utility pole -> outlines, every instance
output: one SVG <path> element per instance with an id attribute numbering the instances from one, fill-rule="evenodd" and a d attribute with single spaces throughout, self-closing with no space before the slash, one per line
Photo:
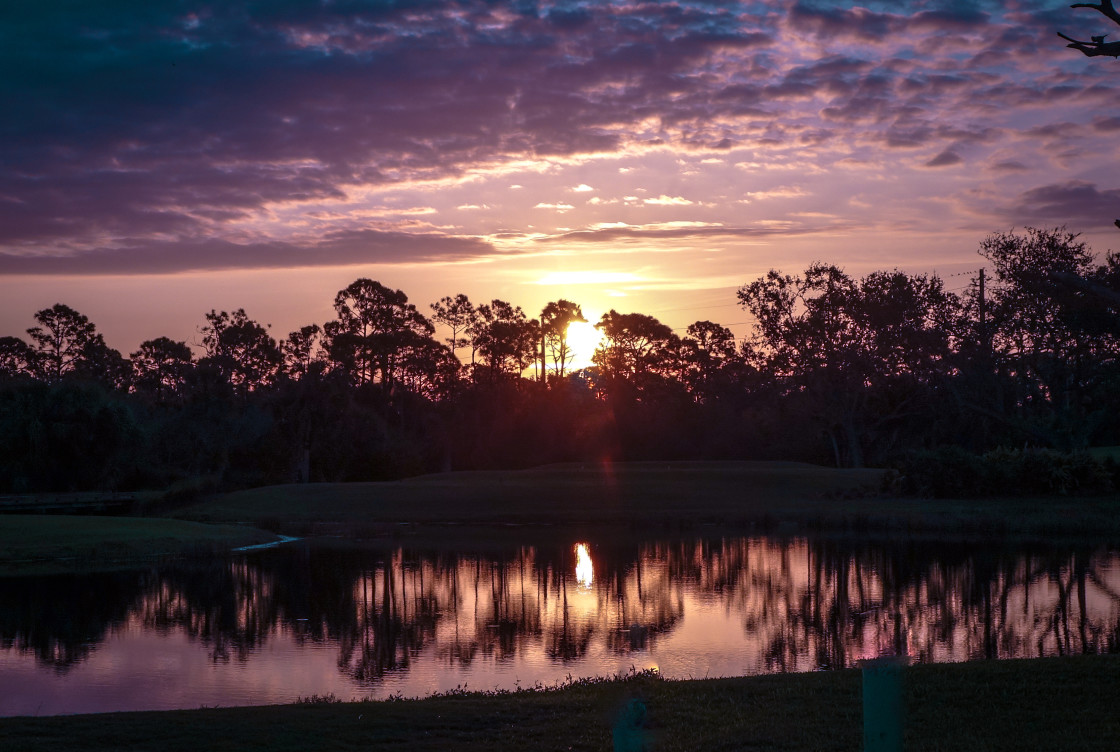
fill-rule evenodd
<path id="1" fill-rule="evenodd" d="M 986 325 L 985 276 L 985 268 L 981 267 L 979 271 L 979 289 L 978 304 L 979 326 L 982 347 L 987 351 L 988 347 L 988 342 Z"/>
<path id="2" fill-rule="evenodd" d="M 986 269 L 982 267 L 978 270 L 971 270 L 956 273 L 948 276 L 953 277 L 978 274 L 978 321 L 976 332 L 978 343 L 986 355 L 990 348 L 990 339 L 988 335 L 986 289 Z M 976 283 L 977 278 L 973 277 L 971 282 Z"/>
<path id="3" fill-rule="evenodd" d="M 994 359 L 991 334 L 988 323 L 988 315 L 986 295 L 986 269 L 982 267 L 978 273 L 978 317 L 980 356 L 989 368 L 993 365 Z"/>

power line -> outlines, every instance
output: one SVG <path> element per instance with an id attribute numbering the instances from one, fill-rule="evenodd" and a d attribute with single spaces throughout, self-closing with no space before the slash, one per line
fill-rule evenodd
<path id="1" fill-rule="evenodd" d="M 730 307 L 738 307 L 739 303 L 727 303 L 725 304 L 721 304 L 705 306 L 676 308 L 672 309 L 662 309 L 657 311 L 653 311 L 654 314 L 680 311 L 699 310 Z"/>
<path id="2" fill-rule="evenodd" d="M 733 322 L 725 325 L 720 323 L 720 325 L 726 328 L 733 326 L 742 325 L 746 325 L 752 322 Z M 688 326 L 684 327 L 676 327 L 670 328 L 674 331 L 683 330 L 687 330 Z"/>

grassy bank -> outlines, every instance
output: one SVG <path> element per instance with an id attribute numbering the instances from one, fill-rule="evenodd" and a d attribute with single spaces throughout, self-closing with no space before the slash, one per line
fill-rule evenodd
<path id="1" fill-rule="evenodd" d="M 859 750 L 862 743 L 861 677 L 858 670 L 677 682 L 640 677 L 619 681 L 578 684 L 558 690 L 497 695 L 469 694 L 392 702 L 303 704 L 287 706 L 30 718 L 0 719 L 0 748 L 14 752 L 79 748 L 86 750 L 416 750 L 612 750 L 615 730 L 638 700 L 645 708 L 644 725 L 638 730 L 650 750 Z M 1120 746 L 1120 656 L 1095 656 L 1052 659 L 918 666 L 906 670 L 904 686 L 906 750 L 1069 750 L 1114 749 Z"/>
<path id="2" fill-rule="evenodd" d="M 0 575 L 38 574 L 65 571 L 104 569 L 133 565 L 156 557 L 227 550 L 233 547 L 272 541 L 276 536 L 264 531 L 243 526 L 203 524 L 179 520 L 112 517 L 45 515 L 0 515 Z"/>
<path id="3" fill-rule="evenodd" d="M 440 473 L 391 482 L 306 484 L 265 487 L 231 493 L 176 512 L 177 517 L 202 521 L 245 521 L 271 528 L 340 523 L 353 527 L 395 526 L 402 523 L 452 525 L 646 525 L 756 522 L 781 510 L 818 509 L 823 498 L 878 491 L 883 473 L 877 470 L 837 470 L 799 463 L 769 462 L 697 462 L 665 463 L 641 462 L 604 465 L 561 464 L 516 471 L 485 471 Z"/>
<path id="4" fill-rule="evenodd" d="M 273 486 L 231 493 L 178 511 L 175 516 L 206 522 L 243 522 L 292 533 L 334 532 L 364 535 L 399 531 L 401 525 L 554 525 L 574 528 L 612 526 L 688 529 L 709 525 L 788 533 L 822 531 L 891 532 L 1052 537 L 1065 534 L 1120 538 L 1120 497 L 942 500 L 882 497 L 882 470 L 837 470 L 794 462 L 696 462 L 692 463 L 630 463 L 610 465 L 553 465 L 529 470 L 449 473 L 425 476 L 396 482 Z"/>
<path id="5" fill-rule="evenodd" d="M 626 463 L 611 465 L 554 465 L 526 470 L 444 473 L 393 482 L 272 486 L 226 494 L 180 509 L 173 519 L 80 516 L 0 515 L 0 575 L 109 568 L 169 554 L 214 551 L 271 540 L 262 529 L 293 534 L 339 534 L 362 537 L 404 533 L 440 540 L 464 538 L 483 541 L 526 525 L 577 532 L 615 531 L 690 533 L 744 531 L 785 534 L 828 532 L 959 537 L 1013 536 L 1051 541 L 1064 536 L 1120 541 L 1120 497 L 1057 497 L 955 500 L 896 498 L 881 496 L 882 470 L 836 470 L 799 463 L 765 462 L 693 462 L 689 463 Z"/>

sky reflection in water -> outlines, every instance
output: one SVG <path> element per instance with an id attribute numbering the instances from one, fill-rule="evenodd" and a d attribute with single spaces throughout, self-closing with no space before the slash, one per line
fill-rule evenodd
<path id="1" fill-rule="evenodd" d="M 6 580 L 0 591 L 0 675 L 11 690 L 0 693 L 0 716 L 288 702 L 315 694 L 349 698 L 423 695 L 464 686 L 470 689 L 517 688 L 652 667 L 673 678 L 841 668 L 884 653 L 906 653 L 923 662 L 1120 651 L 1120 555 L 1104 549 L 996 551 L 989 546 L 898 544 L 880 546 L 738 538 L 709 541 L 633 544 L 586 543 L 516 548 L 501 556 L 442 552 L 343 550 L 303 543 L 226 560 L 156 571 Z"/>

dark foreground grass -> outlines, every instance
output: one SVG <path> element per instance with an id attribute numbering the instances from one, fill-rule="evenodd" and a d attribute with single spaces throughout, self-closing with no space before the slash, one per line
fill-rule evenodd
<path id="1" fill-rule="evenodd" d="M 595 528 L 610 525 L 688 529 L 699 526 L 744 527 L 764 532 L 800 532 L 831 531 L 1039 536 L 1051 540 L 1063 534 L 1120 538 L 1120 496 L 1082 498 L 1058 497 L 952 500 L 894 498 L 882 495 L 883 470 L 843 470 L 789 462 L 717 462 L 643 463 L 553 465 L 526 470 L 444 473 L 394 482 L 273 486 L 231 493 L 178 511 L 175 516 L 202 521 L 241 522 L 297 534 L 334 532 L 364 535 L 398 531 L 401 525 L 556 525 Z"/>
<path id="2" fill-rule="evenodd" d="M 851 671 L 676 682 L 640 676 L 625 680 L 580 683 L 558 690 L 504 694 L 469 694 L 390 702 L 337 703 L 163 712 L 0 719 L 0 748 L 14 752 L 67 749 L 100 750 L 406 750 L 612 750 L 615 727 L 635 700 L 645 707 L 644 741 L 648 750 L 859 750 L 862 745 L 861 675 Z M 1112 750 L 1120 748 L 1120 656 L 1093 656 L 924 666 L 905 670 L 906 750 Z"/>
<path id="3" fill-rule="evenodd" d="M 223 551 L 233 547 L 267 542 L 276 539 L 272 533 L 244 526 L 202 524 L 179 520 L 114 517 L 45 515 L 0 515 L 0 575 L 41 574 L 62 571 L 105 569 L 132 565 L 155 557 Z"/>

